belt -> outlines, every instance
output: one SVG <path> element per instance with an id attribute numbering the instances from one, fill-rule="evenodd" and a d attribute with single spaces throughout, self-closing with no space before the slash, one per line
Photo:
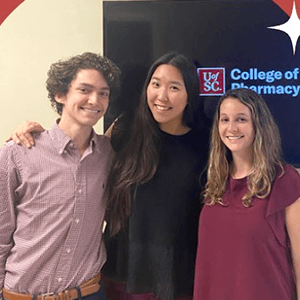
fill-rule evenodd
<path id="1" fill-rule="evenodd" d="M 81 285 L 79 287 L 67 290 L 64 291 L 54 295 L 55 294 L 51 293 L 39 295 L 35 298 L 34 295 L 17 293 L 9 291 L 3 288 L 3 299 L 12 300 L 30 300 L 34 298 L 37 300 L 73 300 L 79 298 L 80 295 L 82 297 L 87 296 L 93 294 L 99 291 L 100 287 L 100 283 L 99 282 L 101 277 L 100 273 L 94 277 Z"/>

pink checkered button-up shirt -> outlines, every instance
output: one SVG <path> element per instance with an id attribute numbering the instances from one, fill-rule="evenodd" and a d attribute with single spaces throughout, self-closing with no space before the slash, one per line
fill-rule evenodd
<path id="1" fill-rule="evenodd" d="M 37 136 L 35 140 L 36 145 L 30 149 L 10 143 L 0 150 L 0 286 L 15 292 L 37 294 L 54 292 L 55 293 L 77 286 L 99 273 L 106 259 L 105 247 L 102 238 L 102 229 L 106 203 L 102 198 L 106 182 L 109 159 L 112 152 L 110 142 L 107 137 L 93 134 L 89 147 L 81 157 L 78 150 L 72 140 L 55 124 L 52 129 Z"/>

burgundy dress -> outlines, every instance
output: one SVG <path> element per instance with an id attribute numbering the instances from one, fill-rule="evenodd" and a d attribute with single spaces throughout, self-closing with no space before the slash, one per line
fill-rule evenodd
<path id="1" fill-rule="evenodd" d="M 244 207 L 241 200 L 247 189 L 247 178 L 237 179 L 230 178 L 223 199 L 225 206 L 218 204 L 210 206 L 205 205 L 202 211 L 199 224 L 199 233 L 194 286 L 194 300 L 288 300 L 295 299 L 296 288 L 294 279 L 289 240 L 285 225 L 285 208 L 300 197 L 300 178 L 297 172 L 290 166 L 285 166 L 285 174 L 276 178 L 269 196 L 265 199 L 254 198 L 251 208 Z"/>

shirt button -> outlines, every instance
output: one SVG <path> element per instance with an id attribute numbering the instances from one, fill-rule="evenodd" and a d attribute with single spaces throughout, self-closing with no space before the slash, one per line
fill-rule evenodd
<path id="1" fill-rule="evenodd" d="M 59 277 L 57 281 L 60 283 L 62 282 L 62 278 L 60 276 L 60 279 Z"/>
<path id="2" fill-rule="evenodd" d="M 78 191 L 79 194 L 82 194 L 82 190 L 80 188 Z"/>
<path id="3" fill-rule="evenodd" d="M 64 150 L 63 153 L 66 154 L 67 152 L 67 150 Z"/>
<path id="4" fill-rule="evenodd" d="M 78 219 L 76 219 L 75 222 L 77 224 L 81 221 Z"/>
<path id="5" fill-rule="evenodd" d="M 65 251 L 69 254 L 71 251 L 71 249 L 69 248 Z"/>

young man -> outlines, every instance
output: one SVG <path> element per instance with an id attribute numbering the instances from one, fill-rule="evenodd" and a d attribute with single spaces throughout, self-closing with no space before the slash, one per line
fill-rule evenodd
<path id="1" fill-rule="evenodd" d="M 119 86 L 119 70 L 113 62 L 99 55 L 91 53 L 85 53 L 52 65 L 48 73 L 47 85 L 48 95 L 52 105 L 61 116 L 55 125 L 49 130 L 35 136 L 35 147 L 28 149 L 10 142 L 0 150 L 0 285 L 3 299 L 14 300 L 60 300 L 79 299 L 86 296 L 90 299 L 101 299 L 102 295 L 100 289 L 100 271 L 106 259 L 106 253 L 102 238 L 102 228 L 106 204 L 103 196 L 111 150 L 110 142 L 107 137 L 96 135 L 92 128 L 107 110 L 110 96 L 116 92 Z"/>

